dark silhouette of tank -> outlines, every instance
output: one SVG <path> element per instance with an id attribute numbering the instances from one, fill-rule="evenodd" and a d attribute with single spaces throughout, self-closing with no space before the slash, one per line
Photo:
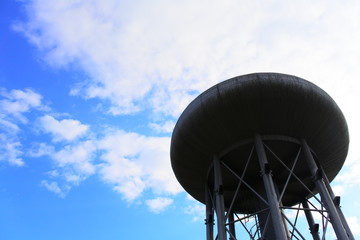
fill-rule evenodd
<path id="1" fill-rule="evenodd" d="M 171 144 L 171 164 L 178 181 L 189 194 L 206 205 L 207 240 L 214 239 L 214 231 L 213 227 L 216 214 L 217 240 L 236 239 L 237 224 L 244 227 L 250 239 L 305 239 L 301 232 L 285 213 L 286 209 L 302 211 L 306 217 L 313 239 L 320 239 L 319 224 L 315 223 L 312 212 L 318 212 L 326 223 L 330 222 L 338 239 L 354 239 L 339 206 L 341 197 L 335 196 L 329 184 L 335 177 L 343 166 L 348 151 L 349 137 L 346 121 L 340 109 L 331 97 L 317 86 L 303 79 L 290 75 L 275 73 L 256 73 L 233 78 L 220 83 L 205 91 L 189 104 L 178 120 L 173 132 Z M 325 239 L 327 225 L 322 224 L 320 231 Z M 244 221 L 255 223 L 250 230 L 245 226 Z M 318 204 L 313 204 L 310 199 L 315 200 Z"/>

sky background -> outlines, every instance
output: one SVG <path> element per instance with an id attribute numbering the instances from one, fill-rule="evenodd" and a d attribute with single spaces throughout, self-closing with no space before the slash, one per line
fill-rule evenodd
<path id="1" fill-rule="evenodd" d="M 360 238 L 360 125 L 360 43 L 360 1 L 340 1 L 330 0 L 310 1 L 183 0 L 179 1 L 150 0 L 59 0 L 55 1 L 41 0 L 0 0 L 0 239 L 8 240 L 121 239 L 205 239 L 204 207 L 188 196 L 177 182 L 170 167 L 169 149 L 172 130 L 177 119 L 188 103 L 203 91 L 217 83 L 232 77 L 254 72 L 277 72 L 295 75 L 311 81 L 329 93 L 341 108 L 348 122 L 351 142 L 348 157 L 342 170 L 332 184 L 336 194 L 342 196 L 342 208 L 355 235 Z"/>

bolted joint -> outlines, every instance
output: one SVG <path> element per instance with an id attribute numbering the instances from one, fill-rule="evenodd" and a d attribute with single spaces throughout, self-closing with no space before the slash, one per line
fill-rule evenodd
<path id="1" fill-rule="evenodd" d="M 222 195 L 223 195 L 224 189 L 223 190 L 223 185 L 219 185 L 218 190 L 217 188 L 215 192 L 217 193 L 215 194 Z"/>
<path id="2" fill-rule="evenodd" d="M 315 182 L 319 180 L 323 179 L 323 174 L 324 174 L 322 170 L 323 169 L 317 169 L 317 170 L 315 174 L 316 175 L 314 175 L 312 180 L 314 181 L 312 182 Z"/>
<path id="3" fill-rule="evenodd" d="M 265 163 L 264 166 L 264 170 L 265 174 L 271 174 L 271 171 L 269 163 Z"/>
<path id="4" fill-rule="evenodd" d="M 312 225 L 309 229 L 311 234 L 317 234 L 319 231 L 319 224 L 316 224 Z"/>
<path id="5" fill-rule="evenodd" d="M 260 172 L 260 176 L 268 175 L 269 174 L 271 175 L 272 173 L 269 163 L 264 163 L 264 165 L 261 171 Z"/>
<path id="6" fill-rule="evenodd" d="M 341 202 L 340 196 L 335 196 L 333 200 L 335 206 L 340 206 L 340 200 Z"/>
<path id="7" fill-rule="evenodd" d="M 205 225 L 211 224 L 210 225 L 212 224 L 213 226 L 215 223 L 214 218 L 212 214 L 210 214 L 209 217 L 204 219 Z"/>
<path id="8" fill-rule="evenodd" d="M 205 225 L 215 225 L 214 219 L 212 214 L 209 214 L 208 218 L 206 219 L 204 219 Z"/>

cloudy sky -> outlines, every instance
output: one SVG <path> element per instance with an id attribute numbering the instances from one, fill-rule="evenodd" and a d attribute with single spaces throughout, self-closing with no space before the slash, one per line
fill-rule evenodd
<path id="1" fill-rule="evenodd" d="M 215 84 L 231 77 L 254 72 L 282 72 L 302 77 L 318 85 L 331 95 L 341 108 L 348 122 L 351 141 L 349 154 L 345 165 L 332 185 L 338 195 L 342 195 L 342 207 L 355 235 L 360 238 L 360 107 L 360 1 L 322 0 L 318 1 L 188 0 L 175 1 L 155 0 L 56 0 L 1 0 L 0 6 L 0 239 L 11 240 L 20 239 L 49 240 L 78 239 L 204 239 L 205 233 L 203 207 L 186 194 L 174 177 L 170 165 L 169 148 L 172 129 L 178 117 L 190 101 L 200 93 Z"/>

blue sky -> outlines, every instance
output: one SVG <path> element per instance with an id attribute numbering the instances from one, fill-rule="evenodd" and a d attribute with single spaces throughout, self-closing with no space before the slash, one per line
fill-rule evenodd
<path id="1" fill-rule="evenodd" d="M 171 170 L 169 152 L 171 132 L 178 117 L 190 101 L 200 93 L 218 82 L 241 74 L 269 71 L 296 75 L 317 84 L 331 95 L 343 111 L 349 126 L 351 142 L 347 161 L 332 185 L 336 193 L 342 196 L 342 206 L 355 235 L 360 237 L 360 198 L 359 194 L 360 148 L 360 113 L 358 105 L 360 101 L 360 67 L 360 3 L 356 1 L 245 1 L 231 0 L 219 1 L 185 0 L 181 1 L 145 0 L 126 1 L 66 0 L 52 1 L 40 0 L 18 1 L 2 0 L 0 4 L 0 204 L 0 239 L 34 239 L 38 240 L 77 239 L 204 239 L 205 233 L 203 206 L 187 195 L 178 184 Z"/>

